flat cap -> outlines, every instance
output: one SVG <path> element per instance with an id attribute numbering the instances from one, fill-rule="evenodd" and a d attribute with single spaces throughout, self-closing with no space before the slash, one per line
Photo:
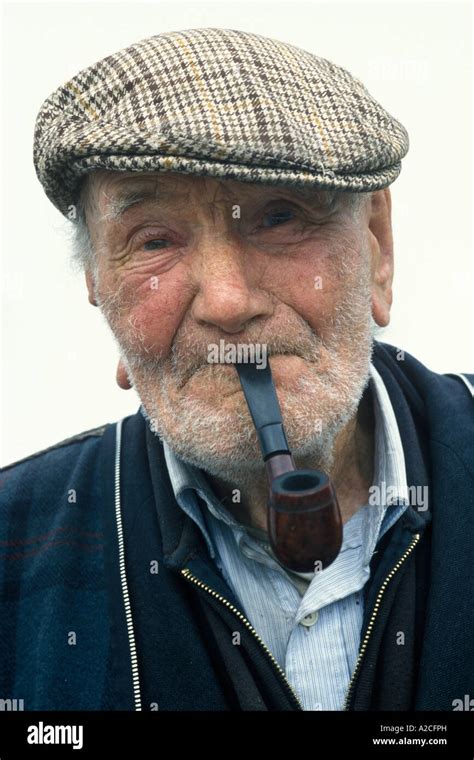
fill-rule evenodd
<path id="1" fill-rule="evenodd" d="M 368 192 L 388 186 L 398 175 L 409 144 L 407 130 L 374 99 L 363 84 L 342 67 L 295 46 L 254 33 L 220 28 L 200 28 L 155 35 L 114 53 L 83 70 L 52 93 L 42 104 L 36 120 L 34 136 L 34 166 L 48 199 L 67 217 L 69 205 L 76 203 L 82 176 L 96 169 L 131 171 L 171 171 L 270 184 L 310 185 L 321 188 Z"/>

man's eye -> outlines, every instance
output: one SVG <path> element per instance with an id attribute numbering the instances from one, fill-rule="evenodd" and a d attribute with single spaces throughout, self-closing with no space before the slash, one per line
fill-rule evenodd
<path id="1" fill-rule="evenodd" d="M 264 214 L 264 227 L 272 227 L 281 225 L 288 221 L 292 220 L 295 216 L 294 210 L 288 209 L 286 210 L 281 210 L 268 212 Z"/>
<path id="2" fill-rule="evenodd" d="M 146 229 L 138 232 L 133 238 L 132 242 L 134 250 L 142 250 L 149 252 L 164 249 L 170 242 L 169 238 L 164 238 L 156 237 L 157 230 L 150 229 Z"/>
<path id="3" fill-rule="evenodd" d="M 143 248 L 148 251 L 158 250 L 166 246 L 169 241 L 162 239 L 153 239 L 143 242 Z"/>

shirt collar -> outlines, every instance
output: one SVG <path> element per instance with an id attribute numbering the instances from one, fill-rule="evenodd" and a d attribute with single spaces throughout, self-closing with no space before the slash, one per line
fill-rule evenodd
<path id="1" fill-rule="evenodd" d="M 382 515 L 379 538 L 391 527 L 408 505 L 408 488 L 404 453 L 398 425 L 390 398 L 383 381 L 377 369 L 371 363 L 370 372 L 370 381 L 374 394 L 375 434 L 375 441 L 374 482 L 369 499 L 369 506 L 378 506 L 382 508 Z"/>

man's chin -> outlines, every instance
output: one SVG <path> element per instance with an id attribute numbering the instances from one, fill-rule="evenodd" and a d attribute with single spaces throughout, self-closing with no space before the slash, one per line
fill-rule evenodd
<path id="1" fill-rule="evenodd" d="M 152 431 L 166 442 L 178 457 L 214 476 L 233 482 L 246 480 L 264 472 L 264 465 L 256 431 L 249 414 L 243 392 L 238 388 L 223 404 L 219 396 L 219 406 L 211 404 L 208 397 L 204 400 L 194 397 L 187 400 L 182 398 L 178 407 L 174 406 L 172 413 L 158 409 L 156 404 L 142 403 Z M 296 458 L 311 461 L 313 466 L 328 470 L 332 465 L 332 453 L 334 441 L 334 433 L 328 425 L 319 428 L 319 420 L 307 414 L 303 425 L 299 414 L 297 421 L 289 415 L 283 414 L 290 449 Z"/>

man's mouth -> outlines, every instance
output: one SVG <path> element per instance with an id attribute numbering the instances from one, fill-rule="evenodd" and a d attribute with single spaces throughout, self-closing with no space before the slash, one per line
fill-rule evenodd
<path id="1" fill-rule="evenodd" d="M 273 378 L 277 384 L 287 384 L 297 380 L 307 361 L 297 354 L 288 352 L 288 353 L 271 354 L 267 359 L 270 364 Z M 235 383 L 240 387 L 240 383 L 234 363 L 205 363 L 192 372 L 180 387 L 182 388 L 190 382 L 201 377 L 208 382 L 210 378 L 215 372 L 217 377 L 228 376 L 235 379 Z"/>

